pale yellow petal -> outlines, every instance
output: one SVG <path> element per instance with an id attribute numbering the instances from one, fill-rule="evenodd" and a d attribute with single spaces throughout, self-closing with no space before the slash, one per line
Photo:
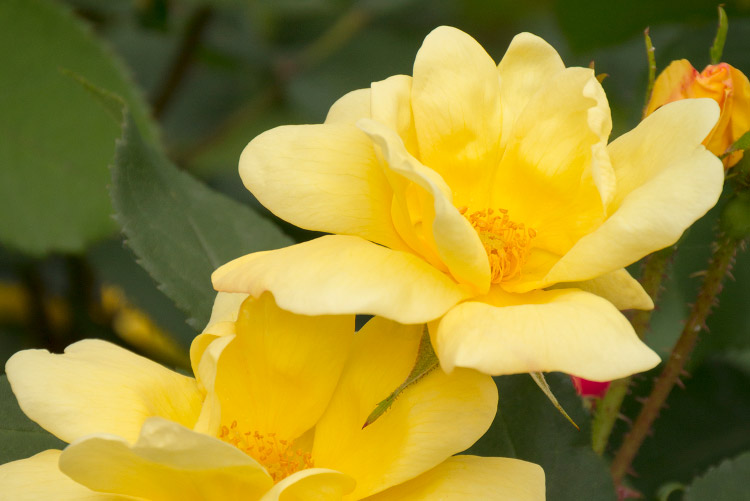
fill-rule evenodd
<path id="1" fill-rule="evenodd" d="M 546 277 L 535 284 L 529 282 L 528 286 L 545 287 L 554 283 L 587 280 L 624 267 L 653 252 L 675 243 L 686 229 L 715 205 L 722 191 L 724 176 L 723 164 L 700 144 L 701 136 L 715 121 L 718 115 L 718 108 L 712 100 L 691 99 L 671 103 L 659 109 L 635 129 L 610 145 L 610 154 L 618 174 L 618 198 L 621 189 L 627 192 L 615 211 L 599 228 L 579 240 L 572 249 L 555 264 Z"/>
<path id="2" fill-rule="evenodd" d="M 633 309 L 650 310 L 654 308 L 654 303 L 638 281 L 633 278 L 625 269 L 620 269 L 587 281 L 558 284 L 557 288 L 577 288 L 595 294 L 608 300 L 619 310 Z"/>
<path id="3" fill-rule="evenodd" d="M 236 321 L 240 306 L 247 297 L 247 294 L 237 293 L 218 292 L 216 296 L 212 310 L 211 316 L 204 331 L 205 332 L 212 330 L 212 325 L 228 322 L 232 323 Z"/>
<path id="4" fill-rule="evenodd" d="M 414 65 L 411 100 L 419 148 L 419 160 L 439 173 L 454 191 L 455 203 L 459 206 L 474 206 L 486 200 L 486 187 L 491 171 L 486 167 L 496 164 L 499 158 L 499 144 L 501 129 L 500 80 L 493 60 L 473 38 L 456 28 L 442 26 L 432 31 L 425 39 L 417 54 Z"/>
<path id="5" fill-rule="evenodd" d="M 226 348 L 234 339 L 235 335 L 216 336 L 208 334 L 201 334 L 194 341 L 191 348 L 208 343 L 201 355 L 199 364 L 193 365 L 197 380 L 206 393 L 198 420 L 193 427 L 195 431 L 211 435 L 218 435 L 220 430 L 222 413 L 221 404 L 215 388 L 218 362 L 221 355 Z"/>
<path id="6" fill-rule="evenodd" d="M 163 501 L 222 501 L 232 499 L 259 499 L 273 484 L 272 479 L 256 461 L 238 449 L 218 439 L 189 430 L 175 423 L 159 418 L 150 418 L 145 424 L 136 444 L 131 446 L 128 442 L 114 435 L 95 435 L 83 438 L 69 445 L 60 457 L 59 468 L 71 478 L 93 490 Z"/>
<path id="7" fill-rule="evenodd" d="M 482 294 L 488 290 L 490 281 L 490 270 L 486 252 L 476 232 L 468 221 L 453 205 L 450 189 L 439 175 L 423 165 L 407 152 L 401 139 L 394 131 L 373 120 L 363 120 L 357 123 L 380 147 L 386 160 L 388 168 L 418 186 L 426 196 L 427 202 L 423 206 L 424 214 L 420 216 L 421 225 L 426 231 L 425 237 L 433 241 L 436 249 L 442 261 L 457 281 L 471 285 Z"/>
<path id="8" fill-rule="evenodd" d="M 404 247 L 393 227 L 390 216 L 392 193 L 374 152 L 372 142 L 363 132 L 351 125 L 335 124 L 283 126 L 267 131 L 253 139 L 244 150 L 240 158 L 239 173 L 245 185 L 261 203 L 279 217 L 297 226 L 310 230 L 358 236 L 394 248 Z"/>
<path id="9" fill-rule="evenodd" d="M 490 207 L 506 209 L 511 220 L 534 229 L 537 235 L 532 242 L 532 253 L 545 252 L 561 256 L 583 236 L 601 224 L 606 215 L 604 204 L 614 195 L 614 175 L 606 150 L 611 121 L 606 97 L 592 70 L 581 68 L 569 68 L 555 74 L 531 99 L 517 119 L 493 183 L 493 197 Z M 520 279 L 521 283 L 536 277 L 526 271 Z"/>
<path id="10" fill-rule="evenodd" d="M 545 41 L 539 37 L 529 33 L 520 33 L 514 37 L 498 66 L 498 72 L 500 76 L 500 91 L 502 107 L 502 124 L 501 145 L 505 146 L 509 138 L 513 124 L 522 111 L 537 91 L 546 85 L 551 78 L 565 68 L 564 63 L 555 49 Z"/>
<path id="11" fill-rule="evenodd" d="M 282 308 L 296 313 L 310 315 L 337 314 L 373 314 L 382 315 L 406 323 L 421 323 L 437 318 L 469 293 L 448 277 L 412 254 L 388 249 L 356 237 L 331 235 L 274 251 L 251 254 L 230 262 L 217 270 L 212 277 L 214 286 L 217 290 L 248 293 L 256 297 L 266 290 L 272 292 L 278 305 Z"/>
<path id="12" fill-rule="evenodd" d="M 345 124 L 354 125 L 360 118 L 370 118 L 371 114 L 370 109 L 371 93 L 370 89 L 357 89 L 346 94 L 337 100 L 330 108 L 325 121 L 326 124 Z"/>
<path id="13" fill-rule="evenodd" d="M 354 333 L 354 315 L 326 316 L 310 316 L 293 314 L 277 307 L 270 293 L 264 293 L 257 299 L 248 299 L 243 303 L 237 322 L 237 335 L 221 352 L 216 369 L 215 390 L 221 403 L 222 423 L 229 427 L 234 420 L 244 432 L 274 433 L 281 439 L 295 439 L 314 426 L 327 406 L 348 356 Z"/>
<path id="14" fill-rule="evenodd" d="M 535 464 L 510 458 L 482 457 L 459 455 L 450 458 L 434 468 L 411 480 L 373 496 L 366 498 L 366 501 L 462 501 L 472 500 L 493 501 L 545 501 L 545 478 L 543 469 Z"/>
<path id="15" fill-rule="evenodd" d="M 653 180 L 682 162 L 689 161 L 696 153 L 696 149 L 707 136 L 719 119 L 719 107 L 714 100 L 706 98 L 699 99 L 685 99 L 664 105 L 643 120 L 637 127 L 616 139 L 607 147 L 617 179 L 617 192 L 613 203 L 616 209 L 622 204 L 629 194 Z M 710 163 L 704 169 L 708 171 L 715 170 Z M 701 183 L 704 181 L 690 180 L 694 183 Z"/>
<path id="16" fill-rule="evenodd" d="M 438 368 L 404 391 L 386 413 L 364 429 L 363 425 L 377 403 L 386 397 L 404 380 L 414 365 L 423 325 L 405 326 L 375 316 L 356 334 L 351 357 L 328 409 L 316 427 L 313 458 L 317 466 L 333 469 L 349 475 L 358 482 L 352 498 L 359 499 L 410 479 L 437 465 L 451 455 L 466 449 L 483 435 L 496 414 L 497 392 L 492 379 L 473 370 L 459 369 L 449 376 Z"/>
<path id="17" fill-rule="evenodd" d="M 405 75 L 394 75 L 382 81 L 372 83 L 371 103 L 372 119 L 395 131 L 401 138 L 408 152 L 419 159 L 419 149 L 411 104 L 411 97 L 412 77 Z"/>
<path id="18" fill-rule="evenodd" d="M 61 451 L 57 450 L 48 450 L 39 453 L 29 458 L 0 465 L 0 499 L 11 501 L 35 501 L 44 500 L 67 501 L 122 501 L 133 498 L 109 494 L 97 493 L 77 483 L 62 473 L 58 467 L 58 461 Z"/>
<path id="19" fill-rule="evenodd" d="M 200 412 L 203 395 L 194 379 L 181 375 L 145 358 L 110 343 L 99 340 L 83 340 L 67 347 L 64 354 L 51 354 L 45 350 L 28 350 L 17 353 L 7 362 L 6 369 L 11 386 L 24 413 L 47 430 L 68 443 L 90 433 L 115 433 L 132 442 L 136 439 L 144 421 L 151 416 L 161 416 L 189 427 L 193 426 Z"/>
<path id="20" fill-rule="evenodd" d="M 341 501 L 344 496 L 352 491 L 356 484 L 355 480 L 348 476 L 332 470 L 317 468 L 313 468 L 298 472 L 277 483 L 260 501 Z"/>
<path id="21" fill-rule="evenodd" d="M 650 369 L 659 363 L 659 357 L 639 339 L 628 321 L 610 302 L 593 294 L 576 289 L 564 289 L 517 294 L 509 294 L 496 287 L 490 295 L 483 298 L 486 302 L 465 302 L 450 310 L 440 322 L 432 340 L 444 370 L 451 370 L 455 367 L 469 367 L 494 375 L 534 372 L 560 371 L 595 381 L 608 381 Z"/>

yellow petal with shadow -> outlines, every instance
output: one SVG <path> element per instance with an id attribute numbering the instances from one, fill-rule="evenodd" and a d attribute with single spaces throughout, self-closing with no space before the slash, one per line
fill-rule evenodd
<path id="1" fill-rule="evenodd" d="M 357 479 L 357 488 L 347 499 L 360 499 L 413 478 L 470 446 L 485 433 L 496 413 L 497 391 L 491 378 L 472 370 L 459 369 L 449 376 L 438 368 L 404 390 L 387 412 L 366 428 L 361 428 L 377 404 L 391 393 L 408 375 L 414 364 L 423 326 L 419 325 L 406 326 L 375 316 L 356 334 L 351 357 L 328 409 L 316 427 L 313 454 L 316 466 L 333 469 Z"/>

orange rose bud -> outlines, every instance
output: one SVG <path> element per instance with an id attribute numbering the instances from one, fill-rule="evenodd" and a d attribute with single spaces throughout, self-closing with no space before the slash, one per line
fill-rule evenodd
<path id="1" fill-rule="evenodd" d="M 720 105 L 721 113 L 719 121 L 703 142 L 707 149 L 718 156 L 724 154 L 731 145 L 745 133 L 750 130 L 750 82 L 742 72 L 726 63 L 707 66 L 702 72 L 698 72 L 687 60 L 683 59 L 672 62 L 656 79 L 651 97 L 646 108 L 646 115 L 650 114 L 662 105 L 682 99 L 707 97 L 713 99 Z M 738 150 L 723 159 L 725 169 L 734 165 L 743 157 L 743 152 Z"/>

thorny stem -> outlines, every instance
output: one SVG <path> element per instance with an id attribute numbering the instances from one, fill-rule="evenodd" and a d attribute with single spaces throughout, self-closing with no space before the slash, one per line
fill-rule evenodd
<path id="1" fill-rule="evenodd" d="M 199 7 L 193 14 L 188 22 L 176 56 L 154 98 L 153 105 L 153 113 L 156 118 L 160 118 L 173 98 L 193 60 L 195 52 L 206 27 L 212 15 L 212 10 L 208 7 Z"/>
<path id="2" fill-rule="evenodd" d="M 626 434 L 621 447 L 614 458 L 611 467 L 611 473 L 616 486 L 621 484 L 651 427 L 673 387 L 677 382 L 702 330 L 705 329 L 705 323 L 721 291 L 724 278 L 730 270 L 738 248 L 742 243 L 742 239 L 724 235 L 718 238 L 710 263 L 696 301 L 692 308 L 688 319 L 665 367 L 656 381 L 652 391 L 643 406 L 629 433 Z"/>
<path id="3" fill-rule="evenodd" d="M 612 382 L 603 398 L 597 405 L 592 425 L 592 446 L 595 452 L 601 455 L 605 450 L 614 425 L 620 415 L 621 408 L 631 382 L 631 378 L 627 377 Z M 646 258 L 643 264 L 643 270 L 640 280 L 643 287 L 656 304 L 663 290 L 662 285 L 669 265 L 677 249 L 675 245 L 652 254 Z M 631 323 L 640 340 L 644 338 L 649 329 L 653 310 L 638 310 L 630 318 Z"/>

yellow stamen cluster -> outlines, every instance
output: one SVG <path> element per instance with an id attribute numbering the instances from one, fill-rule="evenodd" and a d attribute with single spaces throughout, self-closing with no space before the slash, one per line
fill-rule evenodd
<path id="1" fill-rule="evenodd" d="M 488 256 L 492 283 L 498 283 L 519 277 L 529 253 L 531 240 L 536 236 L 536 230 L 527 227 L 522 223 L 515 223 L 509 219 L 507 210 L 503 209 L 494 210 L 490 209 L 474 212 L 467 216 L 468 207 L 462 207 L 458 209 L 469 221 L 477 232 Z"/>
<path id="2" fill-rule="evenodd" d="M 275 483 L 297 472 L 314 466 L 311 454 L 300 449 L 294 449 L 292 440 L 278 439 L 275 433 L 263 434 L 257 431 L 243 432 L 239 430 L 237 421 L 233 421 L 229 427 L 223 425 L 220 430 L 219 438 L 233 445 L 252 457 L 264 466 Z"/>

